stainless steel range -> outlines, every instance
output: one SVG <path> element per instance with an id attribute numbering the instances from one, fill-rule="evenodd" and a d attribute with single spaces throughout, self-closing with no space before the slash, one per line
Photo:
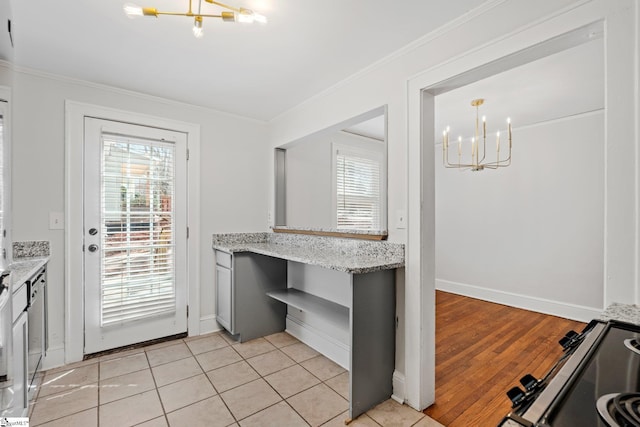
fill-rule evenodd
<path id="1" fill-rule="evenodd" d="M 504 426 L 548 427 L 640 427 L 640 326 L 614 321 L 607 322 L 593 321 L 579 334 L 572 331 L 559 341 L 566 353 L 543 379 L 537 379 L 529 374 L 521 379 L 522 387 L 514 387 L 507 393 L 513 404 L 513 409 L 499 425 Z"/>

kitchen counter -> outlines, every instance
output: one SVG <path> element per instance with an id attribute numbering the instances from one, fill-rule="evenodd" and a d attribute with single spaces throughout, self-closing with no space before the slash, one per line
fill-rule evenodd
<path id="1" fill-rule="evenodd" d="M 218 321 L 242 342 L 279 332 L 285 331 L 349 371 L 349 417 L 353 419 L 391 396 L 395 363 L 395 296 L 395 269 L 404 267 L 404 245 L 387 242 L 291 233 L 234 233 L 213 235 L 212 246 L 216 253 L 216 312 Z"/>
<path id="2" fill-rule="evenodd" d="M 43 266 L 49 261 L 49 256 L 40 256 L 38 257 L 20 258 L 16 259 L 9 265 L 7 270 L 11 272 L 11 285 L 12 289 L 19 286 L 32 276 Z"/>
<path id="3" fill-rule="evenodd" d="M 610 305 L 600 317 L 601 320 L 616 320 L 630 323 L 640 325 L 640 306 L 636 305 L 624 304 L 618 303 L 614 303 Z"/>
<path id="4" fill-rule="evenodd" d="M 395 243 L 363 241 L 354 239 L 292 234 L 264 233 L 231 233 L 227 234 L 213 234 L 212 248 L 230 253 L 239 252 L 251 252 L 306 264 L 315 265 L 338 271 L 359 274 L 404 267 L 404 245 Z"/>

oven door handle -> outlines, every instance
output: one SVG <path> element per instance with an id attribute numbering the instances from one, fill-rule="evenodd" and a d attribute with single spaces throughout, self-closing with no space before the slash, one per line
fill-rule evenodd
<path id="1" fill-rule="evenodd" d="M 41 271 L 35 278 L 34 280 L 33 278 L 33 282 L 36 283 L 44 276 L 45 272 L 46 271 Z"/>
<path id="2" fill-rule="evenodd" d="M 515 422 L 518 426 L 529 427 L 535 427 L 535 424 L 512 412 L 505 416 L 502 420 L 498 425 L 498 427 L 509 426 L 513 426 Z"/>

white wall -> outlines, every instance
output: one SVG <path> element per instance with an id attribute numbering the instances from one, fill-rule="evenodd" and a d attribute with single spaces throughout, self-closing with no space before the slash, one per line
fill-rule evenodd
<path id="1" fill-rule="evenodd" d="M 12 47 L 11 40 L 8 30 L 8 20 L 13 19 L 11 3 L 10 1 L 2 1 L 0 4 L 0 60 L 11 61 L 14 56 L 14 48 Z"/>
<path id="2" fill-rule="evenodd" d="M 434 140 L 434 123 L 424 123 L 422 111 L 426 102 L 424 89 L 436 87 L 448 78 L 467 72 L 558 36 L 602 20 L 605 28 L 605 122 L 603 146 L 605 150 L 604 242 L 604 305 L 617 301 L 632 302 L 637 298 L 638 244 L 637 218 L 638 214 L 637 166 L 635 154 L 638 149 L 638 106 L 633 88 L 637 88 L 639 81 L 637 38 L 638 23 L 637 16 L 638 1 L 626 0 L 610 1 L 594 0 L 580 2 L 543 19 L 533 21 L 513 32 L 427 70 L 409 80 L 409 187 L 410 203 L 408 215 L 410 228 L 414 223 L 419 229 L 412 229 L 408 239 L 407 281 L 406 296 L 407 314 L 412 315 L 407 324 L 407 371 L 421 375 L 420 387 L 407 381 L 410 395 L 427 398 L 426 405 L 433 395 L 431 389 L 423 389 L 424 384 L 430 384 L 431 367 L 435 360 L 434 336 L 423 323 L 433 321 L 433 316 L 423 308 L 432 306 L 435 278 L 430 277 L 434 269 L 435 253 L 434 236 L 423 237 L 424 226 L 435 223 Z M 505 6 L 520 7 L 519 12 L 503 16 L 516 17 L 526 13 L 535 16 L 537 7 L 545 3 L 524 4 L 514 1 L 500 4 Z M 416 350 L 420 355 L 420 359 L 409 357 Z M 464 28 L 473 31 L 474 24 Z"/>
<path id="3" fill-rule="evenodd" d="M 357 149 L 380 153 L 384 153 L 385 146 L 383 142 L 369 138 L 343 132 L 337 132 L 330 135 L 315 136 L 288 147 L 286 153 L 286 185 L 287 225 L 291 226 L 323 228 L 336 228 L 335 196 L 334 183 L 332 179 L 332 167 L 334 155 L 333 143 L 353 147 Z"/>
<path id="4" fill-rule="evenodd" d="M 286 226 L 301 227 L 332 228 L 331 183 L 331 140 L 328 134 L 307 139 L 286 149 Z"/>
<path id="5" fill-rule="evenodd" d="M 201 215 L 201 241 L 199 253 L 189 255 L 200 258 L 201 295 L 201 317 L 209 328 L 216 328 L 212 318 L 214 312 L 213 271 L 211 233 L 236 231 L 265 230 L 268 187 L 265 180 L 256 178 L 268 174 L 264 159 L 270 155 L 265 143 L 265 124 L 210 110 L 99 86 L 19 70 L 14 74 L 13 185 L 13 241 L 34 240 L 50 240 L 52 253 L 49 271 L 49 331 L 51 347 L 58 348 L 64 345 L 64 292 L 64 231 L 48 229 L 49 212 L 64 212 L 65 142 L 65 99 L 199 124 L 201 128 L 201 158 L 189 160 L 200 162 Z M 81 227 L 83 224 L 66 224 L 66 227 Z"/>
<path id="6" fill-rule="evenodd" d="M 0 236 L 1 245 L 6 251 L 6 259 L 0 259 L 0 266 L 4 267 L 10 263 L 12 259 L 12 222 L 11 169 L 12 122 L 13 94 L 13 70 L 1 61 L 12 60 L 14 56 L 14 50 L 11 44 L 9 33 L 6 30 L 7 20 L 12 19 L 11 3 L 8 1 L 0 2 L 0 97 L 5 100 L 9 101 L 8 110 L 5 118 L 4 129 L 3 154 L 4 158 L 2 166 L 3 170 L 2 200 L 3 206 L 3 227 L 6 232 L 6 236 Z"/>
<path id="7" fill-rule="evenodd" d="M 503 169 L 475 172 L 446 169 L 440 164 L 442 144 L 435 146 L 436 210 L 436 287 L 441 289 L 498 301 L 507 293 L 521 301 L 520 306 L 546 311 L 542 300 L 564 305 L 562 314 L 569 315 L 579 305 L 590 314 L 580 320 L 589 320 L 604 309 L 604 111 L 599 111 L 522 128 L 514 128 L 514 150 L 512 166 Z"/>
<path id="8" fill-rule="evenodd" d="M 433 366 L 433 343 L 429 335 L 433 316 L 424 305 L 433 289 L 433 283 L 424 283 L 423 276 L 430 264 L 421 252 L 432 243 L 420 240 L 426 231 L 421 228 L 423 203 L 430 207 L 432 201 L 423 199 L 431 196 L 430 183 L 422 180 L 431 172 L 422 168 L 420 121 L 408 111 L 420 110 L 419 90 L 528 46 L 559 34 L 600 19 L 607 20 L 606 104 L 619 126 L 607 128 L 607 156 L 613 161 L 605 167 L 605 293 L 604 304 L 618 300 L 629 301 L 637 288 L 636 213 L 636 160 L 631 154 L 637 149 L 637 111 L 629 101 L 638 82 L 635 40 L 638 0 L 597 1 L 547 0 L 532 2 L 524 0 L 493 1 L 420 40 L 278 117 L 271 122 L 271 146 L 279 146 L 381 105 L 388 105 L 389 240 L 407 243 L 406 282 L 398 280 L 398 293 L 400 324 L 406 335 L 398 335 L 396 368 L 406 374 L 406 396 L 413 407 L 420 408 L 432 403 L 433 385 L 429 379 Z M 394 228 L 397 210 L 407 211 L 410 230 Z"/>

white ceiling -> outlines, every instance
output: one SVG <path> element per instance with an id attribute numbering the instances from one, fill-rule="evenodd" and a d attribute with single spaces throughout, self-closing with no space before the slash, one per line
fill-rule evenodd
<path id="1" fill-rule="evenodd" d="M 196 39 L 192 34 L 193 19 L 184 17 L 170 17 L 128 19 L 122 11 L 123 4 L 132 0 L 13 0 L 14 62 L 20 66 L 168 98 L 261 120 L 269 120 L 446 23 L 482 4 L 486 0 L 404 0 L 392 2 L 378 0 L 320 1 L 298 0 L 228 0 L 232 5 L 248 7 L 267 16 L 270 22 L 266 25 L 229 23 L 205 18 L 203 39 Z M 139 0 L 140 5 L 171 11 L 186 11 L 189 0 Z M 220 9 L 203 3 L 203 13 L 217 13 Z"/>

